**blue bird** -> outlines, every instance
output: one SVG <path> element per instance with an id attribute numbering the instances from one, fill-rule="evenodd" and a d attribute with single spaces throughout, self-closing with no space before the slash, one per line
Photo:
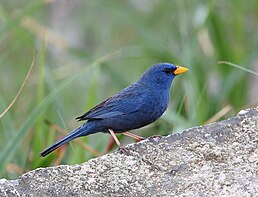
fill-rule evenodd
<path id="1" fill-rule="evenodd" d="M 176 66 L 170 63 L 160 63 L 152 66 L 147 70 L 143 74 L 138 81 L 132 84 L 113 96 L 96 106 L 86 113 L 76 118 L 79 121 L 88 120 L 83 124 L 77 128 L 62 139 L 40 153 L 40 156 L 43 157 L 47 155 L 64 144 L 78 137 L 85 136 L 99 132 L 109 132 L 112 136 L 121 150 L 125 153 L 127 152 L 120 143 L 115 134 L 116 133 L 121 133 L 137 139 L 142 139 L 142 138 L 134 134 L 127 132 L 127 131 L 140 128 L 156 121 L 166 110 L 168 106 L 170 95 L 170 88 L 173 80 L 176 75 L 186 72 L 188 69 L 180 66 Z"/>

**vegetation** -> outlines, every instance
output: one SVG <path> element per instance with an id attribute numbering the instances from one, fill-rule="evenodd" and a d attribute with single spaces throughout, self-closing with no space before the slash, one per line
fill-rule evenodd
<path id="1" fill-rule="evenodd" d="M 75 118 L 136 80 L 150 65 L 160 62 L 170 62 L 188 67 L 190 71 L 176 78 L 172 86 L 170 107 L 160 120 L 145 128 L 136 131 L 140 136 L 167 135 L 192 126 L 200 125 L 235 115 L 240 109 L 254 103 L 248 100 L 249 88 L 252 84 L 251 77 L 256 76 L 244 71 L 257 64 L 258 46 L 258 30 L 257 26 L 258 12 L 258 1 L 253 0 L 247 1 L 200 1 L 161 0 L 141 1 L 130 0 L 120 1 L 111 0 L 83 1 L 22 0 L 18 1 L 11 1 L 1 1 L 0 8 L 0 114 L 4 111 L 17 94 L 27 74 L 34 55 L 37 50 L 35 63 L 24 88 L 17 100 L 0 120 L 0 177 L 15 178 L 24 172 L 38 167 L 62 164 L 72 164 L 84 162 L 91 158 L 117 147 L 110 142 L 109 135 L 101 133 L 82 138 L 63 147 L 59 150 L 45 158 L 39 158 L 39 152 L 51 144 L 62 136 L 63 128 L 67 133 L 80 125 Z M 228 61 L 243 66 L 243 70 L 227 64 L 218 64 L 218 61 Z M 132 143 L 131 139 L 121 136 L 123 144 Z M 90 151 L 85 146 L 89 146 L 94 150 Z"/>

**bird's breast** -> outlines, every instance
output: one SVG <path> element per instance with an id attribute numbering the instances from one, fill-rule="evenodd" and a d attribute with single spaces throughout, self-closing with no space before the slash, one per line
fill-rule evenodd
<path id="1" fill-rule="evenodd" d="M 146 109 L 142 111 L 145 111 L 145 114 L 149 119 L 154 121 L 160 117 L 166 110 L 168 106 L 169 100 L 169 92 L 168 94 L 165 92 L 154 92 L 153 95 L 152 94 L 149 100 L 148 98 L 145 106 L 143 107 Z"/>

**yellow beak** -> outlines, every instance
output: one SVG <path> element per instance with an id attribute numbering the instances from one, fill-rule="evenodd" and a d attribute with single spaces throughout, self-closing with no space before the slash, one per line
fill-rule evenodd
<path id="1" fill-rule="evenodd" d="M 181 74 L 188 71 L 189 69 L 184 67 L 178 66 L 176 66 L 177 68 L 174 72 L 175 75 Z"/>

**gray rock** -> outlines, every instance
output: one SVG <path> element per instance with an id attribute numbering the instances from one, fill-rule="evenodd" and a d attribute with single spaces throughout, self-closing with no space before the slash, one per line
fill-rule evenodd
<path id="1" fill-rule="evenodd" d="M 37 169 L 24 174 L 17 180 L 12 180 L 0 179 L 0 196 L 88 196 L 92 197 L 99 196 L 186 196 L 258 196 L 258 106 L 257 108 L 244 110 L 239 113 L 236 117 L 223 121 L 189 129 L 183 132 L 160 138 L 152 138 L 127 146 L 131 153 L 130 157 L 117 152 L 100 157 L 81 164 L 71 166 L 65 165 Z"/>

